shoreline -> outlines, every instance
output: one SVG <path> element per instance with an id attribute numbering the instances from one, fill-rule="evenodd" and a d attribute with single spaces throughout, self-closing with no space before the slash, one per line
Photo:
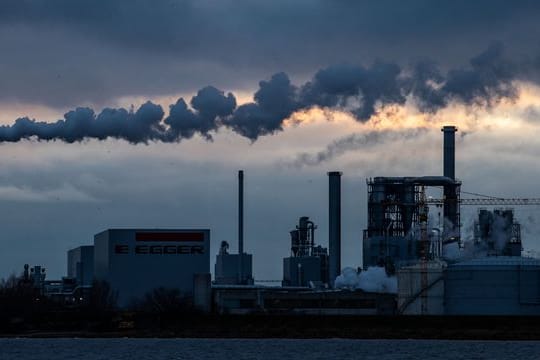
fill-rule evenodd
<path id="1" fill-rule="evenodd" d="M 394 339 L 457 340 L 540 340 L 540 317 L 527 316 L 521 317 L 488 317 L 484 316 L 454 317 L 362 316 L 331 317 L 314 316 L 254 315 L 231 316 L 198 316 L 164 320 L 151 318 L 135 323 L 133 328 L 123 330 L 116 327 L 91 328 L 88 323 L 82 323 L 77 327 L 63 328 L 50 323 L 46 326 L 30 326 L 25 328 L 0 331 L 0 338 L 164 338 L 253 339 L 379 339 L 390 340 Z"/>

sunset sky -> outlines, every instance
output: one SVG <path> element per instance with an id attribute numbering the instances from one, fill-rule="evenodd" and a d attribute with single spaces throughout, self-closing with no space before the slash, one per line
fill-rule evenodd
<path id="1" fill-rule="evenodd" d="M 540 137 L 540 4 L 536 1 L 431 1 L 425 0 L 339 1 L 228 1 L 7 0 L 0 2 L 0 124 L 0 226 L 0 278 L 21 270 L 25 263 L 47 267 L 49 280 L 66 275 L 66 250 L 92 242 L 94 234 L 111 227 L 200 227 L 212 229 L 212 268 L 221 240 L 228 240 L 236 252 L 236 171 L 245 169 L 245 249 L 253 254 L 255 279 L 282 279 L 282 258 L 289 255 L 289 233 L 300 216 L 309 216 L 317 224 L 316 243 L 328 245 L 327 171 L 342 170 L 342 265 L 360 267 L 362 230 L 366 227 L 366 178 L 377 176 L 438 175 L 442 173 L 442 125 L 457 125 L 456 175 L 463 182 L 462 191 L 505 197 L 540 197 Z M 540 251 L 540 207 L 515 208 L 522 227 L 525 250 Z M 462 209 L 462 232 L 468 238 L 476 208 Z"/>

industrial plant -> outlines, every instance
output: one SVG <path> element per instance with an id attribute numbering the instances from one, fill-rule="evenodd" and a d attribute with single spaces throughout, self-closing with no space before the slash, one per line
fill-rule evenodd
<path id="1" fill-rule="evenodd" d="M 192 298 L 194 306 L 203 311 L 221 314 L 278 313 L 330 315 L 540 315 L 540 260 L 522 256 L 521 228 L 512 206 L 539 205 L 539 199 L 461 198 L 461 180 L 455 176 L 455 135 L 458 130 L 453 126 L 443 126 L 443 175 L 428 175 L 389 177 L 379 176 L 367 179 L 367 228 L 363 230 L 363 253 L 358 255 L 359 268 L 341 268 L 341 171 L 328 172 L 328 234 L 318 234 L 317 220 L 299 213 L 297 224 L 293 229 L 283 229 L 283 236 L 290 236 L 289 257 L 264 260 L 281 262 L 283 271 L 278 284 L 259 281 L 253 276 L 253 262 L 261 259 L 264 254 L 249 254 L 244 251 L 244 171 L 238 171 L 238 253 L 230 253 L 228 242 L 223 241 L 218 249 L 210 249 L 210 229 L 108 229 L 95 235 L 93 244 L 72 249 L 67 254 L 67 276 L 60 281 L 48 281 L 42 268 L 25 266 L 23 277 L 44 295 L 62 302 L 76 304 L 83 301 L 97 281 L 106 282 L 117 296 L 117 306 L 121 309 L 156 288 L 173 288 Z M 478 209 L 472 239 L 463 240 L 462 231 L 461 206 L 492 206 Z M 213 280 L 210 260 L 215 253 Z M 439 198 L 430 196 L 433 191 L 442 193 Z"/>

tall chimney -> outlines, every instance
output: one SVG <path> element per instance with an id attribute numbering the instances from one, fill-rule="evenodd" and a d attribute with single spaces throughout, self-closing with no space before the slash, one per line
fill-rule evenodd
<path id="1" fill-rule="evenodd" d="M 238 250 L 239 254 L 244 254 L 243 247 L 243 205 L 244 207 L 243 200 L 243 185 L 244 175 L 243 170 L 239 170 L 238 175 Z"/>
<path id="2" fill-rule="evenodd" d="M 457 128 L 454 126 L 445 126 L 440 130 L 444 132 L 443 145 L 443 176 L 448 177 L 455 180 L 455 132 L 457 132 Z"/>
<path id="3" fill-rule="evenodd" d="M 443 176 L 450 178 L 455 182 L 444 186 L 444 207 L 443 205 L 444 216 L 448 221 L 444 221 L 443 236 L 443 242 L 455 239 L 459 240 L 460 235 L 459 230 L 460 225 L 459 216 L 458 191 L 459 184 L 455 180 L 455 134 L 458 129 L 454 126 L 444 126 L 441 130 L 443 133 Z"/>
<path id="4" fill-rule="evenodd" d="M 239 269 L 239 283 L 242 284 L 244 280 L 243 277 L 243 256 L 244 252 L 243 245 L 243 222 L 244 218 L 243 213 L 243 205 L 244 207 L 243 200 L 243 187 L 244 175 L 243 170 L 239 170 L 238 173 L 238 249 L 239 263 L 238 261 Z"/>
<path id="5" fill-rule="evenodd" d="M 334 287 L 334 282 L 337 276 L 340 275 L 341 269 L 341 177 L 342 173 L 334 171 L 335 172 L 328 172 L 329 180 L 329 281 L 331 286 Z"/>

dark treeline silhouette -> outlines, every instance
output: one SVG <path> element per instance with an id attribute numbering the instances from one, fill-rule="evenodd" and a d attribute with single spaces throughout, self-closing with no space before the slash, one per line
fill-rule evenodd
<path id="1" fill-rule="evenodd" d="M 133 311 L 136 311 L 150 313 L 157 313 L 164 314 L 178 312 L 190 311 L 193 305 L 190 297 L 184 296 L 181 293 L 178 289 L 172 289 L 161 287 L 159 287 L 145 294 L 145 296 L 141 299 L 133 301 L 130 307 Z"/>
<path id="2" fill-rule="evenodd" d="M 70 307 L 40 296 L 34 287 L 13 275 L 0 282 L 0 336 L 75 337 L 127 337 L 246 338 L 339 338 L 378 339 L 383 338 L 406 339 L 482 339 L 496 340 L 523 339 L 540 340 L 538 317 L 524 316 L 503 317 L 447 316 L 321 316 L 282 314 L 223 315 L 213 314 L 204 315 L 194 310 L 190 299 L 184 296 L 177 290 L 161 288 L 155 289 L 138 301 L 134 301 L 129 309 L 119 310 L 116 306 L 117 297 L 106 282 L 95 283 L 88 302 Z M 508 331 L 508 323 L 512 323 L 512 331 Z"/>
<path id="3" fill-rule="evenodd" d="M 33 282 L 22 276 L 12 275 L 0 281 L 0 334 L 21 334 L 37 332 L 102 332 L 111 332 L 124 330 L 141 331 L 145 330 L 158 331 L 162 329 L 169 329 L 187 316 L 194 316 L 199 313 L 194 310 L 192 299 L 182 294 L 176 289 L 157 288 L 147 293 L 143 298 L 132 301 L 129 307 L 121 309 L 117 306 L 118 294 L 112 290 L 109 284 L 104 281 L 94 281 L 91 290 L 75 296 L 57 297 L 45 296 L 39 288 L 35 287 Z"/>

